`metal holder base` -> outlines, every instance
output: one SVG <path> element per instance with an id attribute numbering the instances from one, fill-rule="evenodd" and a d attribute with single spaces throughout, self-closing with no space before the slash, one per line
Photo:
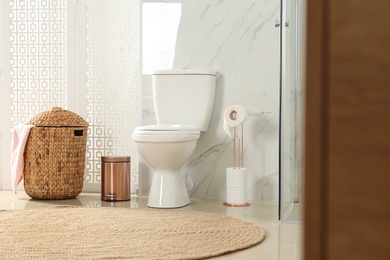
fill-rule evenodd
<path id="1" fill-rule="evenodd" d="M 233 204 L 225 202 L 223 204 L 224 206 L 235 207 L 245 207 L 250 206 L 250 203 L 240 204 Z"/>

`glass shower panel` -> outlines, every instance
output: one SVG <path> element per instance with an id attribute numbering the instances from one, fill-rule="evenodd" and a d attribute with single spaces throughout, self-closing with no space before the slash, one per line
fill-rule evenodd
<path id="1" fill-rule="evenodd" d="M 301 203 L 301 182 L 302 168 L 301 170 L 302 155 L 301 151 L 302 129 L 301 125 L 303 117 L 300 114 L 302 113 L 301 94 L 300 70 L 299 35 L 299 0 L 282 0 L 281 29 L 281 108 L 280 167 L 280 219 L 288 221 L 297 221 L 301 219 L 300 215 Z"/>

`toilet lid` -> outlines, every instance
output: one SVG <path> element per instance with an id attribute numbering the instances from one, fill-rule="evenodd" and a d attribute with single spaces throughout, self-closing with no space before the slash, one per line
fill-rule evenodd
<path id="1" fill-rule="evenodd" d="M 200 135 L 200 132 L 198 128 L 193 126 L 176 124 L 174 125 L 154 125 L 142 126 L 135 128 L 133 134 L 138 135 Z"/>

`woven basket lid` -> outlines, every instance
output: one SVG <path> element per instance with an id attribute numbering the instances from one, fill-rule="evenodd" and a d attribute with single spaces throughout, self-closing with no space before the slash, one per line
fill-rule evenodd
<path id="1" fill-rule="evenodd" d="M 88 126 L 89 124 L 81 117 L 75 113 L 58 107 L 53 107 L 52 110 L 42 112 L 33 117 L 27 124 L 44 127 L 45 126 L 59 127 L 70 126 Z"/>

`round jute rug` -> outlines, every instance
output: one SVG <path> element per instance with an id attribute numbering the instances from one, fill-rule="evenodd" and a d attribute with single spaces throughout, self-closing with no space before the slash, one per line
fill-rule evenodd
<path id="1" fill-rule="evenodd" d="M 6 211 L 0 211 L 0 256 L 4 259 L 170 259 L 202 259 L 225 254 L 253 246 L 261 242 L 265 237 L 265 230 L 253 223 L 223 215 L 183 210 L 136 209 L 126 208 L 97 208 L 61 206 L 47 208 Z"/>

